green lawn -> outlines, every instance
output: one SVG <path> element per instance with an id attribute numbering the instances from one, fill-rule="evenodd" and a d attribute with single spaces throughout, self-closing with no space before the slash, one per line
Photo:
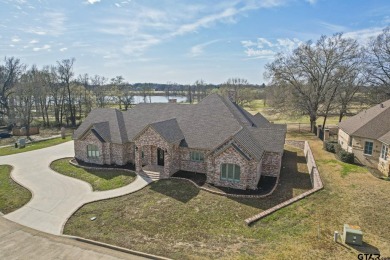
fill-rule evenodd
<path id="1" fill-rule="evenodd" d="M 21 207 L 27 203 L 31 199 L 31 195 L 30 191 L 13 181 L 10 175 L 12 167 L 8 165 L 0 165 L 0 212 L 6 214 L 11 212 Z"/>
<path id="2" fill-rule="evenodd" d="M 48 140 L 36 142 L 28 144 L 27 144 L 25 148 L 16 148 L 13 146 L 6 147 L 0 148 L 0 156 L 10 155 L 40 149 L 52 146 L 66 142 L 72 140 L 70 136 L 68 136 L 64 139 L 60 138 L 61 137 Z"/>
<path id="3" fill-rule="evenodd" d="M 287 211 L 283 210 L 273 215 L 260 224 L 250 227 L 246 226 L 244 220 L 249 217 L 310 189 L 311 185 L 309 176 L 302 151 L 286 146 L 281 182 L 274 194 L 264 199 L 246 199 L 228 198 L 200 190 L 192 184 L 182 180 L 160 180 L 135 193 L 118 198 L 91 203 L 84 206 L 73 215 L 65 226 L 65 234 L 76 235 L 132 249 L 177 259 L 221 259 L 241 257 L 245 258 L 260 253 L 263 247 L 273 241 L 277 241 L 290 234 L 281 235 L 277 233 L 290 228 L 295 235 L 307 231 L 308 227 L 302 227 L 299 220 L 300 212 L 299 207 L 294 205 L 292 210 Z M 94 222 L 89 221 L 92 216 L 98 217 Z M 283 219 L 282 224 L 277 220 Z"/>
<path id="4" fill-rule="evenodd" d="M 122 170 L 111 170 L 107 169 L 97 170 L 92 170 L 76 167 L 70 164 L 69 161 L 72 158 L 67 158 L 53 161 L 50 167 L 55 171 L 64 175 L 79 179 L 90 183 L 93 188 L 93 190 L 100 191 L 108 190 L 117 188 L 128 185 L 135 180 L 136 174 L 128 171 Z"/>
<path id="5" fill-rule="evenodd" d="M 65 234 L 75 235 L 150 253 L 177 259 L 356 259 L 359 253 L 379 253 L 383 256 L 390 256 L 390 225 L 388 224 L 390 212 L 389 201 L 390 183 L 374 177 L 363 168 L 336 161 L 334 155 L 323 150 L 322 143 L 310 134 L 300 135 L 295 133 L 287 138 L 309 139 L 324 185 L 324 189 L 294 204 L 280 210 L 248 227 L 244 223 L 244 219 L 268 208 L 285 199 L 303 192 L 307 187 L 301 171 L 305 165 L 304 158 L 296 152 L 297 166 L 283 164 L 281 184 L 272 196 L 261 199 L 235 199 L 214 195 L 198 189 L 185 181 L 175 180 L 160 180 L 135 193 L 118 198 L 88 204 L 84 206 L 72 216 L 65 226 Z M 361 226 L 364 233 L 364 246 L 359 248 L 333 243 L 333 231 L 338 230 L 341 234 L 344 223 Z M 286 155 L 294 157 L 294 151 L 289 151 Z M 89 221 L 92 216 L 98 217 L 95 221 Z"/>

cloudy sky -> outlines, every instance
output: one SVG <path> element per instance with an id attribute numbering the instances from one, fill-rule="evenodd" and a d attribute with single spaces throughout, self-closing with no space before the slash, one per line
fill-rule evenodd
<path id="1" fill-rule="evenodd" d="M 344 32 L 345 36 L 356 38 L 363 43 L 380 32 L 386 26 L 390 26 L 390 0 L 204 0 L 66 0 L 0 0 L 0 57 L 13 56 L 20 58 L 25 64 L 41 66 L 55 64 L 57 60 L 76 57 L 75 74 L 97 74 L 110 78 L 121 74 L 128 82 L 174 82 L 186 84 L 202 79 L 209 83 L 222 83 L 230 77 L 239 77 L 248 79 L 252 83 L 263 83 L 264 65 L 271 60 L 277 52 L 291 50 L 303 41 L 318 39 L 322 34 L 329 35 L 338 32 Z"/>

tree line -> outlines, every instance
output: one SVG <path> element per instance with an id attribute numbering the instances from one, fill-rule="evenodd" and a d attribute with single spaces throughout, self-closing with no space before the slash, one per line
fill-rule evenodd
<path id="1" fill-rule="evenodd" d="M 85 74 L 76 76 L 74 72 L 75 58 L 57 61 L 55 65 L 50 65 L 39 68 L 35 65 L 29 67 L 17 58 L 13 57 L 4 57 L 4 63 L 0 65 L 0 125 L 14 126 L 15 124 L 29 128 L 34 119 L 38 120 L 42 126 L 68 126 L 75 127 L 93 108 L 115 107 L 122 110 L 129 110 L 134 104 L 134 95 L 143 97 L 143 102 L 150 102 L 153 95 L 165 95 L 168 99 L 178 95 L 186 97 L 189 103 L 200 102 L 204 97 L 213 92 L 225 93 L 229 88 L 237 90 L 236 100 L 240 104 L 245 104 L 258 97 L 265 85 L 252 85 L 246 79 L 236 78 L 228 79 L 225 83 L 217 85 L 207 83 L 202 80 L 198 80 L 192 85 L 182 85 L 170 82 L 166 84 L 141 83 L 131 84 L 127 83 L 121 75 L 110 79 L 99 75 L 92 76 Z"/>
<path id="2" fill-rule="evenodd" d="M 371 39 L 368 44 L 363 46 L 353 39 L 345 37 L 340 32 L 330 37 L 322 36 L 315 42 L 309 41 L 300 45 L 290 53 L 279 53 L 274 60 L 266 65 L 265 77 L 269 79 L 270 83 L 266 90 L 266 96 L 268 104 L 285 113 L 291 111 L 309 116 L 312 132 L 319 116 L 325 117 L 321 125 L 325 126 L 328 115 L 338 113 L 340 122 L 351 108 L 354 101 L 359 101 L 366 104 L 377 104 L 390 98 L 390 27 L 386 27 L 377 37 Z"/>

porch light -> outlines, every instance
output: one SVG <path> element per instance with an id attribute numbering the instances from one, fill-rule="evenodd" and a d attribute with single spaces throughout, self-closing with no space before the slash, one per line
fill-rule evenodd
<path id="1" fill-rule="evenodd" d="M 135 147 L 135 151 L 138 151 L 138 147 L 136 145 Z"/>

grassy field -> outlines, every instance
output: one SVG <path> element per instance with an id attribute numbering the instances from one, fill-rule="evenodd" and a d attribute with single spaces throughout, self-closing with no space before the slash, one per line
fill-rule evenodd
<path id="1" fill-rule="evenodd" d="M 273 205 L 283 196 L 288 197 L 289 189 L 277 189 L 275 194 L 268 198 L 252 200 L 246 199 L 231 199 L 218 196 L 199 190 L 186 182 L 167 180 L 159 181 L 136 193 L 119 198 L 88 204 L 75 213 L 65 227 L 65 233 L 94 239 L 121 246 L 178 259 L 356 259 L 359 253 L 379 253 L 385 257 L 390 256 L 390 228 L 389 221 L 390 209 L 389 205 L 390 183 L 374 177 L 363 168 L 342 163 L 336 160 L 333 154 L 323 151 L 321 143 L 309 133 L 290 133 L 288 138 L 309 139 L 325 188 L 318 192 L 296 203 L 278 211 L 248 227 L 243 223 L 244 219 Z M 365 243 L 363 247 L 353 247 L 333 242 L 333 232 L 337 229 L 340 233 L 344 223 L 359 225 L 363 230 Z M 291 178 L 281 180 L 282 185 L 296 185 L 292 192 L 296 195 L 307 188 L 304 181 L 293 174 Z M 292 170 L 291 165 L 284 168 L 282 176 Z M 304 164 L 302 156 L 297 156 L 297 161 Z M 92 222 L 88 219 L 93 216 L 97 216 L 97 220 Z"/>
<path id="2" fill-rule="evenodd" d="M 244 108 L 250 112 L 250 113 L 255 114 L 259 112 L 263 115 L 270 121 L 277 123 L 298 123 L 310 125 L 310 121 L 309 116 L 298 116 L 300 115 L 293 116 L 290 114 L 284 114 L 277 111 L 271 107 L 264 105 L 264 100 L 254 100 L 247 106 Z M 337 125 L 339 120 L 338 116 L 331 116 L 327 118 L 327 125 Z M 318 117 L 317 124 L 323 124 L 323 117 Z"/>
<path id="3" fill-rule="evenodd" d="M 48 140 L 31 143 L 26 145 L 26 147 L 20 149 L 13 146 L 6 147 L 0 148 L 0 156 L 10 155 L 40 149 L 48 147 L 66 142 L 72 140 L 70 136 L 68 136 L 64 139 L 60 138 L 56 138 Z"/>
<path id="4" fill-rule="evenodd" d="M 260 212 L 310 189 L 311 185 L 309 176 L 302 151 L 290 147 L 286 147 L 281 178 L 281 182 L 274 194 L 267 198 L 261 199 L 234 199 L 216 195 L 200 190 L 192 184 L 182 180 L 160 180 L 133 194 L 114 199 L 88 204 L 78 211 L 71 218 L 65 227 L 65 233 L 89 238 L 133 249 L 166 256 L 177 259 L 187 259 L 191 258 L 204 259 L 225 258 L 243 256 L 248 256 L 261 251 L 259 245 L 278 237 L 269 230 L 265 232 L 258 232 L 263 227 L 246 227 L 244 219 Z M 88 219 L 94 216 L 98 217 L 93 223 Z M 277 230 L 282 231 L 286 226 L 280 226 Z M 273 222 L 274 216 L 266 221 Z M 288 215 L 296 215 L 295 210 Z M 280 218 L 277 214 L 276 219 Z"/>
<path id="5" fill-rule="evenodd" d="M 131 172 L 122 170 L 112 170 L 106 169 L 98 170 L 94 170 L 79 168 L 74 166 L 69 163 L 70 158 L 65 158 L 53 162 L 50 167 L 55 171 L 64 175 L 79 179 L 90 183 L 93 188 L 93 190 L 100 191 L 113 189 L 128 185 L 135 180 L 136 174 Z"/>
<path id="6" fill-rule="evenodd" d="M 27 203 L 31 199 L 31 195 L 30 191 L 13 181 L 10 175 L 12 167 L 8 165 L 0 165 L 0 212 L 6 214 L 11 212 L 21 207 Z"/>

